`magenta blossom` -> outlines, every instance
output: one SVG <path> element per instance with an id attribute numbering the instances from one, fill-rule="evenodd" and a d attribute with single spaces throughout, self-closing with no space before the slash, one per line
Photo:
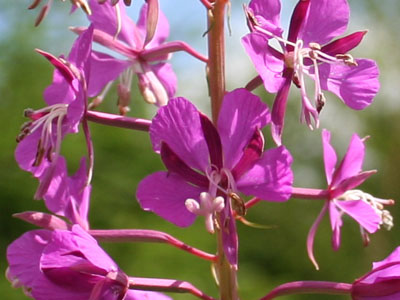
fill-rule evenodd
<path id="1" fill-rule="evenodd" d="M 302 103 L 301 121 L 305 121 L 310 128 L 318 127 L 319 123 L 318 115 L 326 100 L 322 90 L 327 90 L 335 94 L 350 108 L 359 110 L 364 108 L 371 103 L 379 88 L 378 76 L 379 72 L 376 64 L 373 60 L 365 59 L 354 59 L 347 53 L 360 43 L 366 31 L 360 31 L 332 41 L 332 39 L 343 34 L 346 30 L 349 19 L 349 7 L 346 0 L 300 0 L 293 13 L 287 40 L 282 38 L 282 31 L 279 18 L 280 10 L 280 0 L 252 0 L 247 11 L 249 27 L 253 31 L 242 39 L 244 47 L 254 64 L 267 91 L 271 93 L 277 93 L 272 111 L 272 132 L 275 142 L 280 146 L 284 122 L 284 118 L 289 90 L 292 81 L 300 90 Z M 306 90 L 306 77 L 311 78 L 314 82 L 314 104 L 312 104 Z M 269 45 L 271 39 L 277 40 L 282 48 L 282 53 Z"/>
<path id="2" fill-rule="evenodd" d="M 391 300 L 400 299 L 400 247 L 398 247 L 385 259 L 379 262 L 374 262 L 372 270 L 365 275 L 354 282 L 352 286 L 352 300 Z"/>
<path id="3" fill-rule="evenodd" d="M 87 231 L 89 228 L 88 215 L 91 187 L 88 183 L 87 167 L 85 158 L 82 159 L 78 171 L 72 176 L 68 176 L 67 163 L 62 155 L 58 160 L 47 191 L 43 196 L 47 208 L 52 212 L 56 214 L 67 218 L 74 224 L 78 224 Z"/>
<path id="4" fill-rule="evenodd" d="M 198 215 L 203 215 L 206 219 L 207 230 L 213 232 L 216 213 L 221 213 L 222 222 L 219 226 L 223 232 L 225 251 L 232 264 L 236 265 L 237 253 L 237 237 L 232 233 L 236 231 L 232 211 L 235 204 L 230 202 L 240 192 L 270 201 L 285 201 L 291 196 L 293 176 L 290 166 L 293 158 L 284 146 L 264 151 L 264 142 L 261 129 L 270 122 L 270 115 L 267 106 L 256 96 L 244 89 L 237 89 L 225 95 L 216 126 L 192 104 L 184 98 L 171 99 L 167 106 L 160 108 L 150 127 L 150 135 L 154 150 L 160 154 L 167 170 L 154 173 L 140 182 L 137 191 L 137 197 L 143 209 L 152 211 L 167 220 L 179 226 L 190 226 Z"/>
<path id="5" fill-rule="evenodd" d="M 389 230 L 393 225 L 389 211 L 383 209 L 384 204 L 392 204 L 393 200 L 387 200 L 376 198 L 359 190 L 352 190 L 362 183 L 370 176 L 376 172 L 375 170 L 369 171 L 362 171 L 362 167 L 365 151 L 363 140 L 359 138 L 356 134 L 353 135 L 346 154 L 339 165 L 336 168 L 337 158 L 335 152 L 330 143 L 330 132 L 326 130 L 322 130 L 322 137 L 324 157 L 325 171 L 328 184 L 328 199 L 322 209 L 320 214 L 311 228 L 307 240 L 307 246 L 309 257 L 318 269 L 313 252 L 313 244 L 316 231 L 323 216 L 329 211 L 331 227 L 333 232 L 332 243 L 334 250 L 338 249 L 340 245 L 340 232 L 342 224 L 342 216 L 346 214 L 350 216 L 360 224 L 361 232 L 365 243 L 368 244 L 368 237 L 367 233 L 375 233 L 382 225 Z"/>
<path id="6" fill-rule="evenodd" d="M 48 106 L 44 108 L 34 111 L 29 109 L 25 111 L 25 115 L 31 120 L 24 125 L 21 134 L 17 137 L 18 145 L 15 152 L 15 157 L 18 163 L 21 168 L 32 173 L 35 177 L 40 178 L 40 184 L 37 192 L 34 198 L 41 198 L 46 191 L 48 187 L 56 167 L 61 148 L 61 141 L 66 134 L 78 132 L 79 126 L 84 115 L 86 107 L 86 90 L 90 67 L 89 62 L 93 32 L 93 28 L 91 27 L 75 41 L 67 60 L 63 58 L 57 58 L 45 52 L 40 51 L 56 68 L 53 79 L 53 83 L 45 90 L 44 97 Z"/>
<path id="7" fill-rule="evenodd" d="M 129 277 L 123 273 L 111 258 L 103 251 L 92 237 L 78 225 L 73 225 L 72 231 L 64 230 L 36 230 L 25 233 L 8 247 L 7 256 L 9 267 L 7 271 L 7 277 L 12 283 L 14 287 L 23 287 L 26 294 L 37 300 L 47 300 L 51 299 L 68 300 L 72 299 L 77 300 L 133 300 L 158 299 L 162 300 L 171 299 L 161 294 L 129 290 Z"/>
<path id="8" fill-rule="evenodd" d="M 143 54 L 150 52 L 156 48 L 161 48 L 169 34 L 169 24 L 163 13 L 159 10 L 158 5 L 151 1 L 142 7 L 137 25 L 130 19 L 126 12 L 125 5 L 121 3 L 113 5 L 108 2 L 100 5 L 97 0 L 90 0 L 92 14 L 88 16 L 95 29 L 94 40 L 102 45 L 123 55 L 129 60 L 121 60 L 100 52 L 93 52 L 92 59 L 92 79 L 98 87 L 102 87 L 119 76 L 120 80 L 118 88 L 120 110 L 123 114 L 129 109 L 130 93 L 132 78 L 133 74 L 137 74 L 139 81 L 139 86 L 145 100 L 152 104 L 165 105 L 170 97 L 174 95 L 176 90 L 177 80 L 170 64 L 165 62 L 170 57 L 166 54 L 158 54 L 148 57 Z M 96 95 L 91 90 L 90 96 Z"/>

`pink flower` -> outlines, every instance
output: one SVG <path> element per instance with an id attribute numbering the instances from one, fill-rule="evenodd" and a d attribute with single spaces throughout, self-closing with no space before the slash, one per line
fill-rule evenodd
<path id="1" fill-rule="evenodd" d="M 24 125 L 20 134 L 17 138 L 18 145 L 15 152 L 15 157 L 19 166 L 23 169 L 32 173 L 34 177 L 40 178 L 40 184 L 35 196 L 35 198 L 40 198 L 46 193 L 55 170 L 60 153 L 62 140 L 66 134 L 78 132 L 80 124 L 87 106 L 86 90 L 90 69 L 89 57 L 90 57 L 93 32 L 93 28 L 89 27 L 75 42 L 67 59 L 55 57 L 47 52 L 38 51 L 44 56 L 56 67 L 53 78 L 53 83 L 45 90 L 44 95 L 45 100 L 48 106 L 38 110 L 27 109 L 24 114 L 31 120 Z"/>
<path id="2" fill-rule="evenodd" d="M 342 217 L 345 213 L 359 223 L 364 242 L 368 244 L 368 236 L 366 232 L 373 233 L 377 231 L 381 225 L 389 229 L 393 226 L 393 220 L 388 211 L 383 209 L 384 204 L 393 204 L 392 200 L 379 199 L 372 196 L 359 190 L 351 190 L 364 182 L 370 176 L 376 172 L 375 170 L 369 171 L 362 171 L 362 167 L 365 151 L 363 140 L 359 138 L 357 134 L 353 135 L 346 154 L 338 166 L 336 168 L 337 159 L 335 151 L 330 143 L 330 132 L 326 130 L 322 130 L 322 137 L 324 156 L 325 171 L 328 184 L 327 190 L 329 194 L 329 198 L 322 209 L 320 214 L 311 228 L 307 240 L 307 246 L 309 257 L 318 269 L 313 252 L 313 244 L 316 231 L 323 216 L 329 211 L 331 227 L 333 232 L 332 243 L 334 250 L 338 249 L 340 245 L 340 231 L 343 224 Z"/>
<path id="3" fill-rule="evenodd" d="M 400 247 L 398 247 L 385 259 L 379 262 L 374 262 L 372 270 L 362 277 L 353 282 L 351 294 L 353 300 L 393 300 L 400 299 Z"/>
<path id="4" fill-rule="evenodd" d="M 165 62 L 169 57 L 168 53 L 145 56 L 145 54 L 163 46 L 169 34 L 169 24 L 164 14 L 160 11 L 156 2 L 150 1 L 142 7 L 137 25 L 130 19 L 123 4 L 119 3 L 112 5 L 108 2 L 100 5 L 97 0 L 91 0 L 92 15 L 88 16 L 95 29 L 94 41 L 125 56 L 128 60 L 121 60 L 100 52 L 93 52 L 92 59 L 93 70 L 91 74 L 93 82 L 96 86 L 95 90 L 90 90 L 88 95 L 93 96 L 108 83 L 120 76 L 120 83 L 118 88 L 119 98 L 119 105 L 122 113 L 129 109 L 131 83 L 133 74 L 137 74 L 139 81 L 139 86 L 145 100 L 152 104 L 165 105 L 170 97 L 174 95 L 176 90 L 177 80 L 170 64 Z"/>
<path id="5" fill-rule="evenodd" d="M 91 236 L 78 225 L 74 225 L 71 231 L 65 230 L 35 230 L 26 233 L 8 246 L 7 253 L 8 266 L 7 275 L 14 287 L 23 287 L 26 294 L 37 300 L 57 299 L 62 300 L 86 300 L 90 299 L 97 300 L 136 300 L 155 299 L 166 300 L 170 298 L 158 293 L 129 290 L 129 278 L 104 251 Z"/>
<path id="6" fill-rule="evenodd" d="M 319 123 L 318 115 L 325 102 L 323 90 L 327 90 L 337 95 L 345 104 L 354 109 L 363 109 L 371 103 L 379 88 L 378 73 L 378 67 L 374 61 L 366 59 L 354 59 L 347 53 L 359 44 L 366 32 L 360 31 L 332 41 L 332 39 L 343 34 L 346 30 L 349 18 L 349 7 L 346 0 L 303 0 L 299 1 L 293 13 L 288 34 L 287 40 L 283 39 L 279 21 L 280 7 L 280 0 L 252 0 L 247 10 L 248 22 L 252 32 L 246 36 L 242 40 L 244 46 L 262 80 L 267 91 L 271 93 L 277 93 L 272 111 L 272 132 L 275 142 L 280 146 L 284 122 L 284 118 L 289 90 L 292 81 L 300 90 L 302 102 L 301 120 L 306 122 L 309 127 L 318 127 Z M 306 76 L 314 80 L 314 105 L 310 100 L 306 88 Z M 281 45 L 283 53 L 268 45 L 271 39 L 277 40 Z"/>
<path id="7" fill-rule="evenodd" d="M 237 89 L 225 95 L 216 126 L 192 104 L 184 98 L 171 99 L 168 104 L 160 109 L 150 125 L 150 135 L 154 150 L 159 153 L 168 171 L 160 171 L 148 176 L 140 182 L 137 191 L 137 197 L 143 209 L 152 211 L 167 220 L 179 226 L 190 226 L 198 215 L 203 215 L 206 219 L 207 230 L 213 233 L 213 228 L 207 220 L 214 219 L 216 212 L 221 212 L 222 219 L 226 221 L 222 229 L 226 254 L 232 264 L 236 265 L 237 255 L 237 237 L 230 233 L 236 232 L 231 202 L 232 194 L 242 193 L 255 196 L 267 201 L 286 201 L 291 195 L 293 176 L 290 166 L 292 161 L 291 155 L 284 146 L 264 151 L 264 140 L 260 130 L 271 121 L 268 108 L 254 95 L 244 89 Z"/>

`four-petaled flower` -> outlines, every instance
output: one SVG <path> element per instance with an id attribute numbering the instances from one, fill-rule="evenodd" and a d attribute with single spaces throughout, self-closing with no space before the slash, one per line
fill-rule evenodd
<path id="1" fill-rule="evenodd" d="M 270 114 L 266 105 L 256 96 L 244 89 L 237 89 L 225 95 L 216 126 L 190 102 L 183 98 L 171 99 L 168 105 L 161 108 L 153 120 L 150 129 L 150 135 L 154 150 L 159 153 L 168 171 L 155 172 L 141 181 L 137 190 L 137 197 L 142 207 L 155 213 L 178 226 L 188 226 L 194 222 L 196 210 L 208 219 L 213 207 L 216 215 L 220 209 L 221 221 L 218 225 L 222 230 L 226 255 L 234 266 L 237 262 L 237 237 L 233 235 L 235 223 L 230 199 L 239 192 L 270 201 L 286 201 L 291 195 L 293 176 L 290 167 L 293 158 L 284 146 L 264 151 L 264 141 L 261 129 L 270 122 Z M 197 210 L 193 208 L 193 198 L 198 200 L 200 196 L 201 200 Z M 219 195 L 226 199 L 222 210 L 218 199 Z"/>
<path id="2" fill-rule="evenodd" d="M 97 0 L 91 0 L 92 15 L 88 16 L 95 29 L 94 34 L 94 41 L 108 48 L 121 54 L 129 60 L 123 60 L 117 59 L 107 54 L 94 51 L 92 57 L 92 79 L 99 87 L 103 87 L 108 83 L 120 76 L 120 82 L 118 86 L 119 102 L 120 111 L 123 115 L 129 108 L 131 84 L 133 74 L 137 74 L 139 87 L 145 100 L 152 104 L 165 105 L 170 97 L 174 95 L 176 90 L 177 80 L 170 64 L 165 62 L 171 56 L 167 54 L 150 55 L 151 50 L 162 47 L 169 34 L 169 23 L 163 13 L 156 6 L 145 3 L 141 10 L 137 25 L 130 19 L 123 4 L 118 3 L 113 6 L 109 3 L 99 4 Z"/>
<path id="3" fill-rule="evenodd" d="M 376 198 L 359 190 L 351 190 L 364 182 L 370 176 L 376 172 L 375 170 L 367 171 L 361 171 L 364 158 L 365 150 L 363 140 L 356 134 L 353 135 L 346 154 L 336 169 L 337 157 L 335 151 L 330 143 L 330 132 L 323 129 L 322 136 L 323 148 L 325 171 L 328 184 L 328 198 L 320 214 L 311 228 L 307 240 L 307 244 L 308 254 L 314 265 L 318 268 L 313 252 L 313 244 L 316 231 L 324 215 L 329 211 L 331 227 L 333 232 L 332 241 L 332 246 L 336 251 L 340 245 L 340 232 L 342 224 L 342 215 L 347 214 L 360 224 L 361 233 L 365 244 L 369 242 L 367 233 L 375 233 L 382 225 L 389 230 L 393 225 L 393 220 L 389 212 L 384 209 L 384 204 L 389 205 L 393 204 L 393 200 L 388 200 Z"/>
<path id="4" fill-rule="evenodd" d="M 252 32 L 242 39 L 243 44 L 265 86 L 266 90 L 271 93 L 277 93 L 272 111 L 272 134 L 276 143 L 280 146 L 283 129 L 286 106 L 291 81 L 300 89 L 302 102 L 301 121 L 305 121 L 311 129 L 319 126 L 319 113 L 326 101 L 322 90 L 327 90 L 335 94 L 349 107 L 358 110 L 363 109 L 371 103 L 379 88 L 378 77 L 379 73 L 377 65 L 373 60 L 365 59 L 354 59 L 347 53 L 360 43 L 366 31 L 356 32 L 347 36 L 331 41 L 335 37 L 343 34 L 346 30 L 349 18 L 349 7 L 346 0 L 303 0 L 299 1 L 293 13 L 287 40 L 283 39 L 279 16 L 280 12 L 280 0 L 252 0 L 246 10 L 249 26 Z M 314 106 L 310 101 L 306 89 L 306 75 L 314 80 Z M 283 53 L 268 45 L 271 39 L 277 40 L 282 47 Z"/>
<path id="5" fill-rule="evenodd" d="M 46 300 L 53 299 L 68 300 L 72 299 L 79 300 L 91 299 L 96 300 L 123 300 L 155 299 L 166 300 L 171 298 L 158 293 L 129 290 L 129 278 L 104 251 L 98 244 L 96 240 L 78 225 L 74 225 L 71 230 L 34 230 L 26 233 L 9 245 L 7 252 L 7 258 L 9 265 L 7 272 L 7 277 L 15 287 L 22 287 L 27 295 L 37 300 Z"/>
<path id="6" fill-rule="evenodd" d="M 44 56 L 56 67 L 53 78 L 53 83 L 44 91 L 44 98 L 48 106 L 35 111 L 30 109 L 26 110 L 25 115 L 32 120 L 24 124 L 20 134 L 17 138 L 18 145 L 15 152 L 15 158 L 21 168 L 32 173 L 36 178 L 40 178 L 40 184 L 35 196 L 38 199 L 43 197 L 47 190 L 54 174 L 60 153 L 62 139 L 66 134 L 78 132 L 80 124 L 85 112 L 87 104 L 87 87 L 90 69 L 90 58 L 93 33 L 93 27 L 90 27 L 76 40 L 67 59 L 62 57 L 58 58 L 46 52 L 38 51 Z"/>
<path id="7" fill-rule="evenodd" d="M 400 299 L 400 247 L 398 247 L 385 259 L 379 262 L 374 262 L 372 270 L 362 277 L 353 282 L 351 294 L 353 300 L 391 300 Z"/>

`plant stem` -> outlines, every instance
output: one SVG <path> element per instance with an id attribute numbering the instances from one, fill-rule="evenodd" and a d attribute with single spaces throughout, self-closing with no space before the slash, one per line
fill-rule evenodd
<path id="1" fill-rule="evenodd" d="M 205 252 L 196 248 L 190 246 L 168 234 L 160 231 L 151 230 L 133 229 L 121 229 L 117 230 L 90 230 L 89 232 L 93 237 L 102 242 L 147 242 L 166 243 L 203 259 L 214 262 L 216 260 L 216 256 Z"/>
<path id="2" fill-rule="evenodd" d="M 208 77 L 209 91 L 211 100 L 212 118 L 215 125 L 217 122 L 218 116 L 225 92 L 225 46 L 224 25 L 225 11 L 228 0 L 215 0 L 213 3 L 213 9 L 208 10 L 208 25 L 209 29 L 208 34 L 208 54 L 209 58 L 208 65 Z"/>
<path id="3" fill-rule="evenodd" d="M 215 300 L 215 299 L 205 294 L 190 283 L 188 282 L 178 280 L 170 279 L 143 278 L 139 277 L 129 277 L 129 288 L 132 289 L 144 290 L 153 291 L 172 292 L 179 293 L 189 293 L 201 299 L 206 300 Z"/>
<path id="4" fill-rule="evenodd" d="M 92 111 L 86 111 L 86 119 L 89 121 L 105 125 L 142 131 L 148 131 L 151 124 L 150 120 L 135 118 L 106 113 L 102 112 Z"/>

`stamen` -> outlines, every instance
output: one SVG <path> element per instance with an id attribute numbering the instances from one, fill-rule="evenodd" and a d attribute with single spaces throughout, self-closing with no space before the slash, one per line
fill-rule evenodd
<path id="1" fill-rule="evenodd" d="M 56 104 L 35 111 L 31 109 L 25 110 L 24 114 L 32 120 L 26 123 L 22 126 L 21 131 L 17 138 L 17 142 L 21 141 L 28 135 L 38 130 L 41 130 L 40 139 L 39 137 L 36 155 L 33 164 L 35 167 L 39 166 L 45 157 L 51 162 L 53 158 L 52 155 L 54 152 L 57 157 L 60 151 L 62 135 L 62 123 L 64 118 L 67 114 L 68 104 Z M 53 134 L 53 126 L 56 125 L 56 138 L 54 142 Z M 56 124 L 53 123 L 57 120 Z"/>

